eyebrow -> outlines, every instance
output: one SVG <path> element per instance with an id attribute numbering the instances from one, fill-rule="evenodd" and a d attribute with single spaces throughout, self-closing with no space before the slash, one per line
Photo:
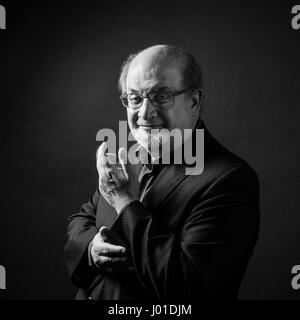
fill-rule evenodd
<path id="1" fill-rule="evenodd" d="M 170 90 L 170 88 L 166 86 L 163 86 L 157 85 L 155 86 L 154 86 L 150 89 L 148 93 L 151 93 L 167 89 L 168 90 Z M 128 91 L 135 93 L 140 93 L 140 91 L 133 89 L 129 89 Z"/>

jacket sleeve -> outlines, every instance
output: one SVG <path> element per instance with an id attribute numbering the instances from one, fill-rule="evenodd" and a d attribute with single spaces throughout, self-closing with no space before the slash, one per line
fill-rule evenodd
<path id="1" fill-rule="evenodd" d="M 109 232 L 108 241 L 122 244 L 130 249 L 134 266 L 141 284 L 154 296 L 160 299 L 183 298 L 189 299 L 196 298 L 212 299 L 219 298 L 236 298 L 241 280 L 257 239 L 259 224 L 259 185 L 257 177 L 253 170 L 246 166 L 230 170 L 217 179 L 205 192 L 201 191 L 193 200 L 191 209 L 185 221 L 174 231 L 166 228 L 158 216 L 153 216 L 151 212 L 138 201 L 131 203 L 120 215 Z"/>
<path id="2" fill-rule="evenodd" d="M 65 260 L 68 272 L 72 282 L 77 286 L 81 288 L 87 288 L 91 282 L 100 271 L 93 265 L 89 264 L 89 254 L 88 249 L 90 243 L 99 230 L 96 227 L 96 210 L 99 197 L 99 191 L 97 190 L 90 198 L 88 202 L 82 206 L 79 213 L 72 215 L 68 218 L 69 225 L 68 223 L 66 238 L 65 240 L 64 253 Z"/>

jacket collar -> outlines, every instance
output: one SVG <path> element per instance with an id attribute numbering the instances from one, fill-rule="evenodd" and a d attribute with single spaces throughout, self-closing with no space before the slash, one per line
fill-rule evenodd
<path id="1" fill-rule="evenodd" d="M 186 168 L 193 165 L 184 162 L 181 164 L 176 164 L 172 163 L 168 165 L 162 165 L 161 171 L 156 179 L 150 187 L 148 191 L 144 193 L 140 201 L 151 210 L 151 209 L 156 210 L 161 207 L 168 195 L 172 193 L 179 184 L 184 181 L 187 177 L 186 172 Z M 204 129 L 204 139 L 205 153 L 213 143 L 214 139 L 210 134 L 205 126 L 203 121 L 199 119 L 194 129 Z M 196 130 L 193 130 L 192 137 L 192 152 L 194 152 L 196 145 Z M 184 157 L 181 158 L 184 159 Z"/>

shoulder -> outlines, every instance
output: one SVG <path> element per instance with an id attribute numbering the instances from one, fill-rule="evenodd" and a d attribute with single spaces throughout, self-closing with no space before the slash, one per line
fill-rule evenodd
<path id="1" fill-rule="evenodd" d="M 251 185 L 255 188 L 259 189 L 259 180 L 256 172 L 245 160 L 230 151 L 221 144 L 206 130 L 205 135 L 204 162 L 204 169 L 201 175 L 192 176 L 187 179 L 195 185 L 201 186 L 205 189 L 215 185 L 221 186 L 227 190 L 234 187 L 245 187 Z"/>

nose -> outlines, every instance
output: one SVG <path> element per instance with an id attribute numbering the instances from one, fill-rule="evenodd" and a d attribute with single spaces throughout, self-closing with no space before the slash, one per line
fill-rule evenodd
<path id="1" fill-rule="evenodd" d="M 156 108 L 152 105 L 151 101 L 147 98 L 144 98 L 142 105 L 139 110 L 138 114 L 139 118 L 144 119 L 142 120 L 147 120 L 147 121 L 152 119 L 153 117 L 157 116 L 157 112 Z"/>

